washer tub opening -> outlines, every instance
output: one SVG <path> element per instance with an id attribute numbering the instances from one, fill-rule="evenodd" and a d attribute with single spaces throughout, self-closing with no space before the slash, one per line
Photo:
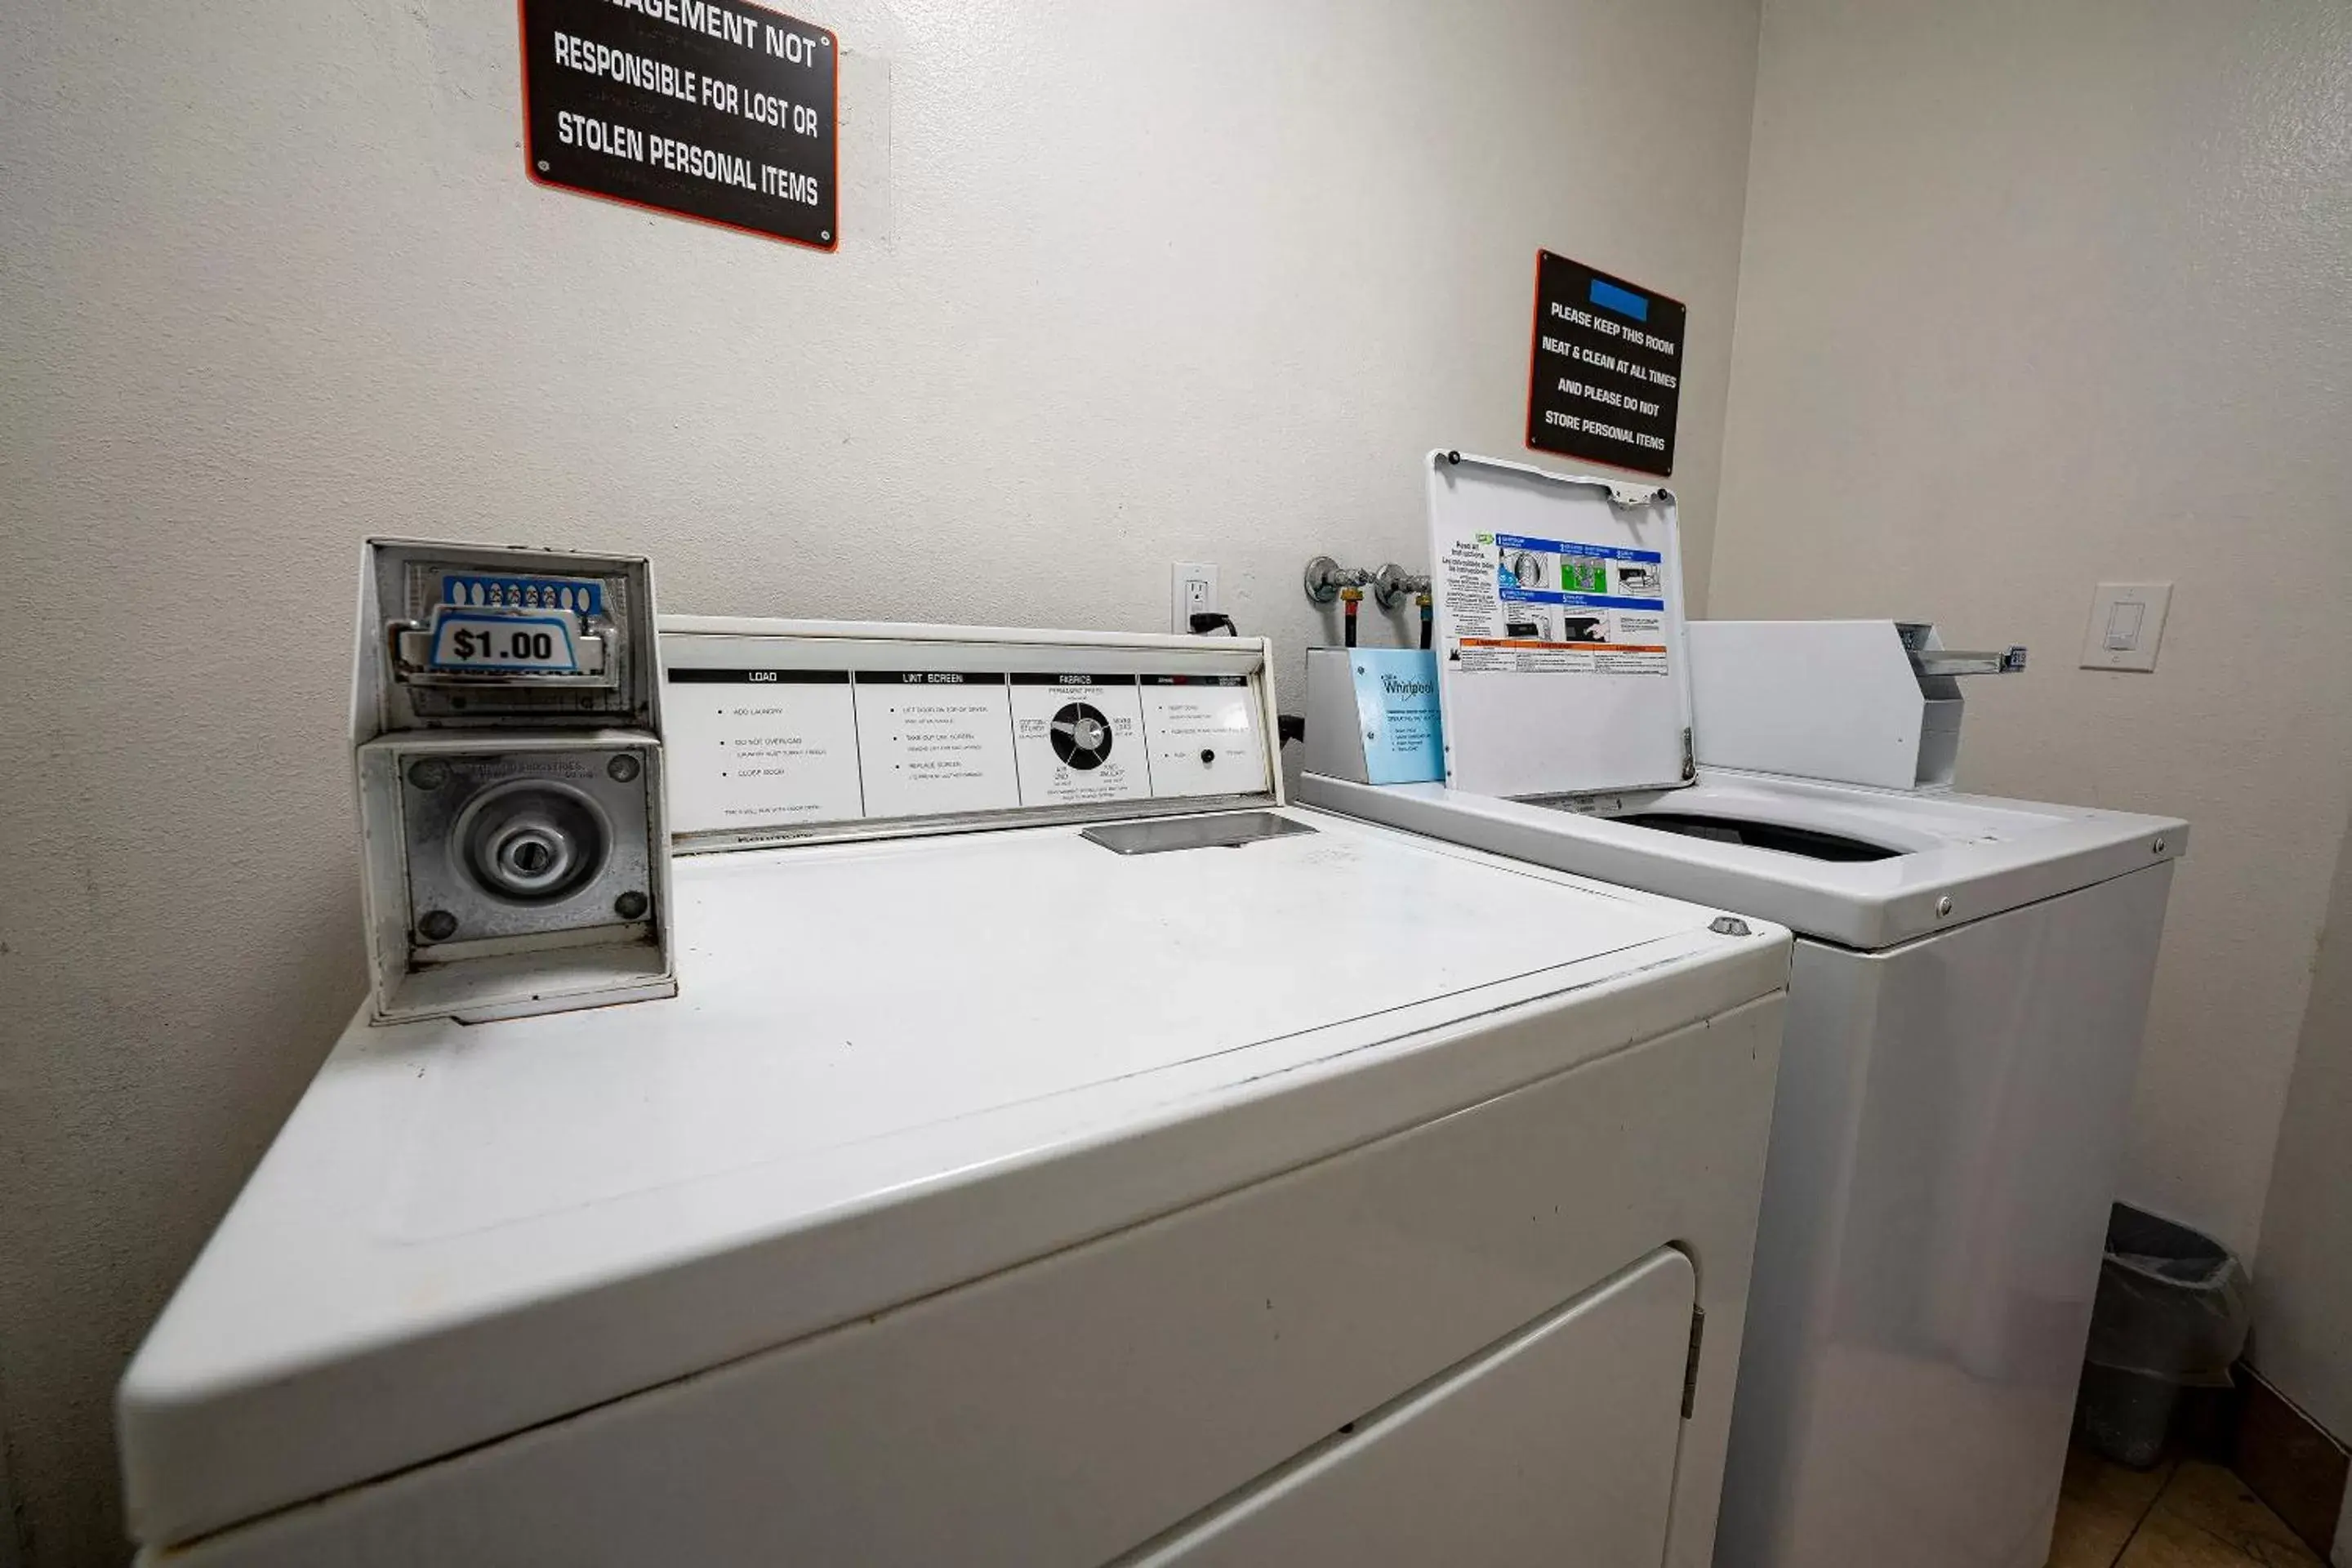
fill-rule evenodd
<path id="1" fill-rule="evenodd" d="M 1613 817 L 1610 820 L 1720 842 L 1737 844 L 1825 861 L 1864 862 L 1895 858 L 1905 852 L 1829 832 L 1792 826 L 1683 812 L 1644 812 Z"/>

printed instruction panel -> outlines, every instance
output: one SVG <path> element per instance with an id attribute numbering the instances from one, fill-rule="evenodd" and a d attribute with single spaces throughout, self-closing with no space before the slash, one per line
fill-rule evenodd
<path id="1" fill-rule="evenodd" d="M 1235 675 L 1148 675 L 1140 678 L 1152 772 L 1152 794 L 1162 797 L 1242 793 L 1265 787 L 1263 755 L 1257 731 L 1255 706 L 1245 677 Z"/>
<path id="2" fill-rule="evenodd" d="M 1007 808 L 1021 803 L 1009 746 L 1010 709 L 1003 673 L 925 670 L 859 670 L 854 679 L 866 816 L 884 817 L 962 813 Z"/>
<path id="3" fill-rule="evenodd" d="M 766 668 L 668 669 L 664 716 L 671 763 L 667 774 L 673 819 L 712 826 L 748 822 L 782 825 L 862 816 L 862 782 L 848 672 Z"/>
<path id="4" fill-rule="evenodd" d="M 1436 586 L 1444 595 L 1450 628 L 1446 656 L 1457 672 L 1588 673 L 1665 676 L 1670 673 L 1665 632 L 1665 563 L 1660 552 L 1509 534 L 1479 533 L 1447 542 Z"/>
<path id="5" fill-rule="evenodd" d="M 819 823 L 968 814 L 1004 809 L 1258 793 L 1270 787 L 1256 692 L 1244 675 L 1140 675 L 1098 671 L 971 671 L 897 668 L 830 670 L 680 668 L 667 668 L 665 704 L 672 828 L 678 833 L 786 828 Z"/>

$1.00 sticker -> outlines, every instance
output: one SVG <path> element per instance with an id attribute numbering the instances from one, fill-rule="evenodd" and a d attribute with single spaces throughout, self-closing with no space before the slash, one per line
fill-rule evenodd
<path id="1" fill-rule="evenodd" d="M 440 615 L 435 620 L 431 663 L 436 668 L 575 671 L 578 667 L 571 616 L 559 614 L 506 615 L 472 611 Z"/>

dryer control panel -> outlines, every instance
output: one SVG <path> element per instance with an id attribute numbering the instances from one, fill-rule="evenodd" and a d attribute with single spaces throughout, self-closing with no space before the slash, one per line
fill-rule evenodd
<path id="1" fill-rule="evenodd" d="M 724 848 L 805 837 L 851 837 L 1280 804 L 1265 640 L 667 616 L 660 622 L 673 830 L 680 850 Z"/>

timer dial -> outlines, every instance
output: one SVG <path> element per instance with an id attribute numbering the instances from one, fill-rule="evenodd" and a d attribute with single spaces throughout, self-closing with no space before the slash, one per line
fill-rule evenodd
<path id="1" fill-rule="evenodd" d="M 1073 702 L 1058 710 L 1049 722 L 1049 740 L 1057 757 L 1072 768 L 1085 771 L 1099 767 L 1110 755 L 1112 737 L 1109 722 L 1100 710 L 1085 702 Z"/>

